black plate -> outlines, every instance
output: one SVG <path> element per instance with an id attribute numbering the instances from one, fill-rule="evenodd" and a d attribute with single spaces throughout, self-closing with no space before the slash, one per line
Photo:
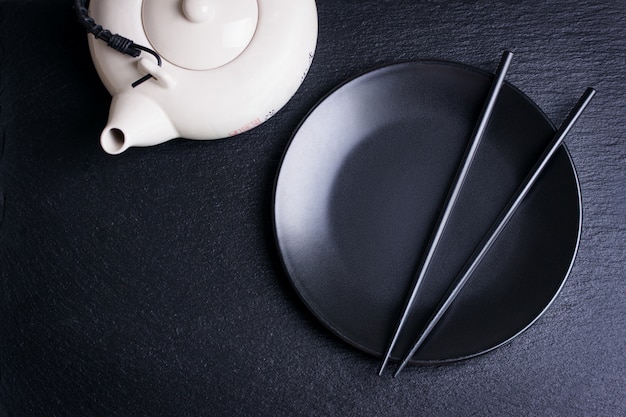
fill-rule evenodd
<path id="1" fill-rule="evenodd" d="M 382 356 L 402 308 L 404 299 L 490 85 L 492 75 L 459 64 L 439 62 L 407 62 L 378 68 L 339 87 L 316 106 L 297 130 L 285 154 L 276 183 L 274 202 L 275 234 L 284 266 L 302 300 L 318 319 L 345 341 L 371 354 Z M 569 273 L 578 245 L 581 227 L 580 195 L 577 177 L 566 148 L 562 147 L 434 332 L 413 359 L 414 363 L 446 362 L 470 357 L 490 350 L 512 339 L 533 323 L 554 299 Z M 517 89 L 505 83 L 487 131 L 403 334 L 392 357 L 397 360 L 408 348 L 462 266 L 554 134 L 555 128 L 537 106 Z"/>

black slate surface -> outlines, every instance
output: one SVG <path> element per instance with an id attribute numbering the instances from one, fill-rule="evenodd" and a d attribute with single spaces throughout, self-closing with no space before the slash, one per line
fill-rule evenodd
<path id="1" fill-rule="evenodd" d="M 403 416 L 407 415 L 452 416 L 613 416 L 626 414 L 626 246 L 624 233 L 626 226 L 626 8 L 622 2 L 533 0 L 522 2 L 319 0 L 320 41 L 310 74 L 290 104 L 265 124 L 234 139 L 211 142 L 177 140 L 152 148 L 130 150 L 113 158 L 99 149 L 98 136 L 106 120 L 110 100 L 91 64 L 84 35 L 74 19 L 70 0 L 2 0 L 0 6 L 0 416 L 266 416 Z M 599 93 L 567 140 L 581 183 L 584 220 L 580 250 L 568 281 L 548 312 L 518 339 L 486 355 L 453 365 L 408 368 L 398 379 L 376 376 L 378 361 L 348 346 L 319 325 L 298 299 L 283 272 L 272 238 L 271 194 L 278 163 L 292 132 L 310 108 L 337 84 L 372 67 L 404 59 L 430 58 L 460 61 L 492 72 L 504 47 L 517 53 L 507 79 L 533 99 L 557 125 L 589 84 Z"/>

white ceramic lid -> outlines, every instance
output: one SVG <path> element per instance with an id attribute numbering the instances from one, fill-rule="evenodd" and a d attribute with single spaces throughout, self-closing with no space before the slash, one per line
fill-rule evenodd
<path id="1" fill-rule="evenodd" d="M 152 0 L 143 2 L 142 15 L 144 30 L 150 42 L 159 55 L 174 65 L 193 70 L 207 70 L 217 68 L 230 62 L 236 58 L 247 48 L 255 33 L 258 21 L 258 7 L 257 0 Z"/>

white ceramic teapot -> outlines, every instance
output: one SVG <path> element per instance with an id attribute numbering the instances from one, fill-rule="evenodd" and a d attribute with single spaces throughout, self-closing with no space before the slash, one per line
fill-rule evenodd
<path id="1" fill-rule="evenodd" d="M 100 77 L 113 98 L 108 122 L 101 135 L 101 146 L 109 154 L 118 154 L 132 146 L 150 146 L 178 137 L 193 139 L 217 139 L 236 135 L 261 124 L 287 103 L 303 81 L 312 61 L 317 39 L 317 14 L 315 0 L 91 0 L 89 15 L 101 26 L 154 50 L 162 58 L 162 66 L 157 65 L 155 58 L 147 53 L 135 58 L 118 52 L 93 37 L 89 37 L 90 52 Z M 134 88 L 133 82 L 149 73 L 153 77 Z"/>

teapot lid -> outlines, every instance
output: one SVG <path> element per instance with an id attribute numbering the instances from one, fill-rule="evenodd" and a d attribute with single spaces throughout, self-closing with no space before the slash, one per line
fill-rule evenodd
<path id="1" fill-rule="evenodd" d="M 257 0 L 164 0 L 162 1 L 144 1 L 142 8 L 142 19 L 147 38 L 155 49 L 164 59 L 177 66 L 192 70 L 210 70 L 227 64 L 239 56 L 249 45 L 257 28 L 258 18 L 258 7 Z"/>

